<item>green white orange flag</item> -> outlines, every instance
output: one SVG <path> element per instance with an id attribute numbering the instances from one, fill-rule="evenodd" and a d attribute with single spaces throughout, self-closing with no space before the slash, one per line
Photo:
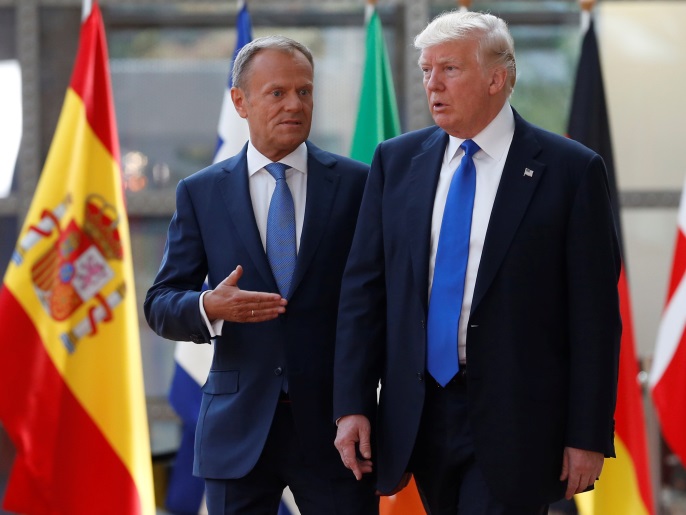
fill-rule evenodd
<path id="1" fill-rule="evenodd" d="M 382 24 L 374 5 L 368 3 L 366 14 L 366 56 L 359 102 L 358 114 L 350 154 L 352 158 L 370 164 L 372 159 L 374 151 L 378 143 L 400 134 L 400 125 L 393 81 L 388 54 L 385 43 Z"/>
<path id="2" fill-rule="evenodd" d="M 605 462 L 600 481 L 595 484 L 595 491 L 574 496 L 581 515 L 603 515 L 610 514 L 633 515 L 648 515 L 654 513 L 654 509 L 647 450 L 646 430 L 641 387 L 638 381 L 639 370 L 635 347 L 629 290 L 625 267 L 623 266 L 618 285 L 623 329 L 621 340 L 617 403 L 615 413 L 615 437 L 616 459 L 609 459 Z M 569 122 L 568 135 L 599 153 L 605 161 L 620 244 L 622 239 L 617 187 L 598 45 L 592 20 L 589 20 L 588 28 L 583 39 L 581 54 L 579 61 Z"/>
<path id="3" fill-rule="evenodd" d="M 155 515 L 148 423 L 146 413 L 128 222 L 124 206 L 116 126 L 110 82 L 107 48 L 101 13 L 95 1 L 82 25 L 76 63 L 49 153 L 0 292 L 0 393 L 0 420 L 15 446 L 16 454 L 3 505 L 5 509 L 27 515 L 79 515 L 96 513 L 118 515 Z"/>

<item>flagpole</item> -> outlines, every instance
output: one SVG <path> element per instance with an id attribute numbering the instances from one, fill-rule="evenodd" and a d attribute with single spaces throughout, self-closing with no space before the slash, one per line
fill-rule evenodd
<path id="1" fill-rule="evenodd" d="M 82 21 L 85 21 L 88 17 L 89 16 L 92 9 L 92 0 L 83 0 L 82 13 Z"/>
<path id="2" fill-rule="evenodd" d="M 593 9 L 595 4 L 595 0 L 579 0 L 580 5 L 581 9 L 581 28 L 582 34 L 586 32 L 590 24 L 591 18 L 591 13 Z"/>
<path id="3" fill-rule="evenodd" d="M 471 0 L 458 0 L 458 4 L 460 7 L 460 11 L 469 11 L 471 6 L 472 2 Z"/>

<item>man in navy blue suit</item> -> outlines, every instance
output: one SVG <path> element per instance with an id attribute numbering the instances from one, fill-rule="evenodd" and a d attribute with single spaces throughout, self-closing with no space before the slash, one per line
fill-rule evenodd
<path id="1" fill-rule="evenodd" d="M 288 484 L 303 515 L 336 514 L 358 515 L 379 513 L 372 476 L 359 482 L 344 468 L 332 443 L 336 429 L 332 421 L 332 393 L 334 345 L 341 276 L 349 252 L 368 169 L 367 165 L 321 150 L 308 141 L 313 107 L 313 58 L 308 48 L 286 37 L 272 36 L 257 39 L 242 48 L 234 63 L 232 97 L 237 113 L 248 121 L 250 140 L 239 154 L 182 180 L 177 187 L 176 210 L 171 222 L 160 270 L 145 300 L 145 313 L 150 327 L 164 338 L 214 344 L 214 359 L 205 385 L 196 435 L 194 473 L 205 479 L 209 514 L 276 514 L 283 489 Z M 200 293 L 206 276 L 211 290 Z"/>
<path id="2" fill-rule="evenodd" d="M 614 456 L 613 434 L 621 327 L 617 288 L 620 260 L 604 163 L 598 155 L 577 143 L 528 124 L 508 104 L 516 77 L 513 40 L 503 20 L 488 14 L 456 11 L 437 16 L 415 40 L 429 106 L 436 125 L 383 142 L 375 153 L 341 290 L 334 379 L 334 412 L 338 425 L 336 444 L 343 462 L 359 479 L 375 468 L 380 492 L 387 494 L 402 488 L 413 473 L 426 510 L 433 515 L 530 515 L 547 513 L 549 503 L 593 487 L 606 457 Z M 377 384 L 382 384 L 377 407 Z"/>

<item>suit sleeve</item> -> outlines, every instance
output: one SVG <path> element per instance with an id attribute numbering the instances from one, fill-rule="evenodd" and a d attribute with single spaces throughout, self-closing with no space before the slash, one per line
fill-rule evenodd
<path id="1" fill-rule="evenodd" d="M 207 261 L 199 225 L 188 189 L 185 181 L 180 181 L 176 191 L 176 210 L 170 224 L 161 265 L 154 282 L 147 294 L 144 304 L 144 310 L 147 322 L 156 333 L 165 338 L 172 340 L 201 343 L 210 341 L 210 334 L 202 318 L 199 307 L 199 297 L 202 286 L 207 274 Z"/>
<path id="2" fill-rule="evenodd" d="M 608 456 L 614 456 L 614 424 L 613 417 L 616 403 L 621 323 L 617 285 L 621 267 L 621 259 L 611 207 L 609 190 L 605 168 L 601 158 L 595 155 L 591 160 L 582 178 L 575 196 L 569 221 L 566 249 L 570 323 L 570 408 L 567 441 L 567 446 L 601 452 Z"/>
<path id="3" fill-rule="evenodd" d="M 382 209 L 383 189 L 384 185 L 380 145 L 375 153 L 364 192 L 353 242 L 343 277 L 339 307 L 335 356 L 334 383 L 334 419 L 353 414 L 363 414 L 373 420 L 376 407 L 377 388 L 380 377 L 380 367 L 386 335 L 386 298 L 384 264 Z"/>

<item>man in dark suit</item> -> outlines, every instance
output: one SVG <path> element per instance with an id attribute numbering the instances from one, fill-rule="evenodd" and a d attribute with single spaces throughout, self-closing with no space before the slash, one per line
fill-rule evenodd
<path id="1" fill-rule="evenodd" d="M 340 281 L 353 235 L 368 169 L 366 165 L 321 150 L 308 141 L 313 107 L 313 58 L 307 47 L 280 35 L 256 39 L 241 50 L 234 63 L 232 98 L 238 113 L 249 122 L 250 141 L 238 155 L 207 168 L 179 182 L 175 210 L 170 226 L 161 267 L 145 301 L 145 315 L 152 329 L 165 338 L 203 343 L 214 341 L 214 359 L 205 385 L 196 436 L 194 473 L 205 480 L 209 514 L 276 514 L 283 489 L 289 485 L 302 514 L 373 514 L 379 512 L 372 477 L 359 484 L 343 466 L 332 444 L 335 436 L 332 408 L 332 383 L 335 333 Z M 200 293 L 206 276 L 211 290 Z"/>
<path id="2" fill-rule="evenodd" d="M 452 11 L 436 18 L 415 40 L 431 113 L 438 127 L 422 129 L 382 143 L 376 149 L 342 286 L 334 374 L 334 412 L 338 425 L 336 445 L 346 466 L 359 478 L 372 470 L 372 454 L 381 493 L 390 493 L 402 487 L 413 473 L 426 509 L 433 515 L 524 515 L 546 513 L 550 502 L 589 489 L 600 475 L 605 457 L 613 456 L 613 424 L 621 327 L 617 289 L 620 261 L 604 165 L 599 155 L 574 142 L 530 125 L 507 102 L 515 82 L 514 44 L 504 21 L 492 15 Z M 377 382 L 382 383 L 377 407 Z"/>

